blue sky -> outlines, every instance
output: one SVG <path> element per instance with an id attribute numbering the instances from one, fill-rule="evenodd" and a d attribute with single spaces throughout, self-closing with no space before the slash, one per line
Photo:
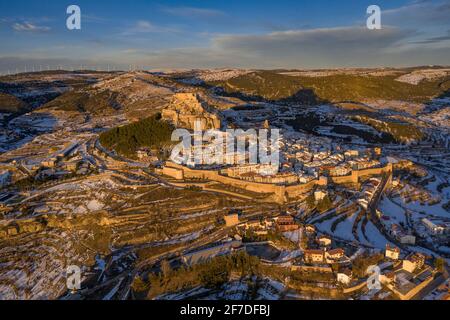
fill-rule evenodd
<path id="1" fill-rule="evenodd" d="M 127 2 L 116 0 L 77 0 L 73 1 L 37 0 L 17 0 L 12 2 L 1 1 L 0 6 L 0 72 L 42 65 L 75 67 L 80 65 L 89 66 L 127 68 L 130 64 L 152 69 L 167 68 L 199 68 L 222 67 L 261 68 L 311 68 L 443 64 L 450 65 L 450 0 L 345 0 L 285 1 L 251 0 L 229 1 L 215 0 L 167 1 L 135 0 Z M 66 29 L 66 8 L 73 3 L 81 7 L 82 30 L 70 31 Z M 366 26 L 366 8 L 373 3 L 382 8 L 382 30 L 368 30 Z"/>

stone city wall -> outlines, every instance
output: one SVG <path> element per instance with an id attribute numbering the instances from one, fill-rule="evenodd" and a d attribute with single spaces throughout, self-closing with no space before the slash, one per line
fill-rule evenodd
<path id="1" fill-rule="evenodd" d="M 322 178 L 316 179 L 304 184 L 298 184 L 285 186 L 271 183 L 262 183 L 249 181 L 225 176 L 220 174 L 219 170 L 202 170 L 193 169 L 168 161 L 160 173 L 174 178 L 178 180 L 189 179 L 198 179 L 215 181 L 224 184 L 243 189 L 248 191 L 260 193 L 274 193 L 278 202 L 284 202 L 289 198 L 295 198 L 311 190 L 317 185 L 327 186 L 328 181 Z M 336 184 L 341 184 L 358 183 L 360 177 L 375 175 L 379 175 L 386 172 L 392 172 L 393 168 L 393 164 L 388 164 L 384 167 L 359 170 L 353 170 L 351 175 L 335 177 L 331 177 L 330 181 Z"/>

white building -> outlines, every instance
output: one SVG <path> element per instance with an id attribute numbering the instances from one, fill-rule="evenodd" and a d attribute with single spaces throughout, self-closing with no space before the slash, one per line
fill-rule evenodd
<path id="1" fill-rule="evenodd" d="M 347 157 L 355 157 L 359 156 L 359 151 L 357 150 L 349 150 L 345 151 L 344 155 Z"/>
<path id="2" fill-rule="evenodd" d="M 337 281 L 342 284 L 347 285 L 351 282 L 352 278 L 352 271 L 348 269 L 346 269 L 339 272 L 337 274 Z"/>
<path id="3" fill-rule="evenodd" d="M 326 247 L 331 245 L 332 241 L 330 237 L 323 235 L 318 237 L 318 243 L 322 246 Z"/>
<path id="4" fill-rule="evenodd" d="M 402 262 L 402 269 L 411 273 L 412 273 L 416 270 L 422 268 L 425 262 L 425 257 L 423 254 L 419 253 L 415 253 L 410 255 Z"/>
<path id="5" fill-rule="evenodd" d="M 388 243 L 386 246 L 385 254 L 386 258 L 389 258 L 394 260 L 398 260 L 399 258 L 400 253 L 400 249 L 396 247 L 391 247 Z"/>
<path id="6" fill-rule="evenodd" d="M 324 199 L 327 195 L 327 193 L 321 190 L 319 190 L 314 192 L 314 197 L 316 201 L 320 201 Z"/>
<path id="7" fill-rule="evenodd" d="M 421 220 L 423 225 L 433 234 L 435 235 L 442 234 L 445 232 L 445 228 L 443 226 L 439 225 L 437 225 L 431 221 L 426 218 L 424 218 Z"/>
<path id="8" fill-rule="evenodd" d="M 398 236 L 398 240 L 403 244 L 407 244 L 414 245 L 416 240 L 415 236 L 408 234 L 403 233 Z"/>

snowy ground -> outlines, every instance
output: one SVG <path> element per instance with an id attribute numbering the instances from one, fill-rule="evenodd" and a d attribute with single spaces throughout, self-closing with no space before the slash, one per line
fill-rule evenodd
<path id="1" fill-rule="evenodd" d="M 341 216 L 336 217 L 332 219 L 316 224 L 316 227 L 321 231 L 327 234 L 331 234 L 339 238 L 350 241 L 355 241 L 354 237 L 352 233 L 352 228 L 355 220 L 359 212 L 355 212 L 352 216 L 348 217 L 343 221 L 338 224 L 334 232 L 333 233 L 331 229 L 334 222 L 335 221 L 341 218 Z"/>
<path id="2" fill-rule="evenodd" d="M 403 204 L 406 208 L 410 210 L 418 213 L 422 213 L 422 212 L 428 215 L 437 216 L 437 217 L 450 218 L 450 213 L 445 210 L 442 206 L 441 204 L 429 205 L 421 205 L 419 201 L 413 201 L 409 203 L 403 203 Z M 394 200 L 400 202 L 398 203 L 402 203 L 402 200 L 398 198 L 394 199 Z"/>
<path id="3" fill-rule="evenodd" d="M 369 240 L 369 244 L 379 249 L 383 249 L 383 251 L 386 247 L 386 244 L 390 244 L 392 246 L 396 246 L 393 244 L 385 238 L 371 221 L 369 221 L 366 225 L 365 230 L 365 234 L 368 240 Z"/>
<path id="4" fill-rule="evenodd" d="M 406 224 L 405 210 L 395 203 L 390 200 L 389 198 L 385 197 L 384 197 L 380 203 L 379 208 L 383 214 L 385 218 L 383 219 L 383 223 L 388 224 L 398 224 L 401 222 L 405 224 Z"/>

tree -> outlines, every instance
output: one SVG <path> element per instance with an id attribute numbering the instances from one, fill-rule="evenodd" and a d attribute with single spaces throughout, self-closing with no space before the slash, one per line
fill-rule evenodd
<path id="1" fill-rule="evenodd" d="M 445 269 L 446 263 L 444 259 L 439 257 L 440 258 L 436 258 L 434 263 L 435 267 L 438 271 L 442 273 Z"/>
<path id="2" fill-rule="evenodd" d="M 331 265 L 333 272 L 338 272 L 340 267 L 341 266 L 337 263 L 334 263 Z"/>
<path id="3" fill-rule="evenodd" d="M 309 195 L 306 199 L 306 203 L 310 210 L 311 209 L 312 209 L 316 207 L 315 198 L 313 194 Z"/>
<path id="4" fill-rule="evenodd" d="M 170 275 L 172 271 L 172 269 L 169 262 L 167 260 L 163 260 L 161 263 L 161 268 L 162 274 L 165 279 L 169 278 Z"/>
<path id="5" fill-rule="evenodd" d="M 149 275 L 149 279 L 150 289 L 148 293 L 148 297 L 151 299 L 154 297 L 159 295 L 164 292 L 164 288 L 162 284 L 161 278 L 160 276 L 153 273 Z"/>
<path id="6" fill-rule="evenodd" d="M 143 292 L 147 290 L 148 290 L 148 284 L 145 283 L 139 275 L 138 275 L 134 278 L 131 288 L 136 292 Z"/>
<path id="7" fill-rule="evenodd" d="M 114 128 L 108 131 L 104 132 L 100 135 L 100 142 L 105 148 L 113 149 L 118 153 L 135 159 L 137 150 L 142 147 L 149 147 L 153 149 L 158 149 L 171 144 L 171 135 L 174 128 L 170 123 L 161 120 L 161 114 L 157 114 L 143 120 L 123 126 Z"/>
<path id="8" fill-rule="evenodd" d="M 201 284 L 208 288 L 220 288 L 223 284 L 227 282 L 229 277 L 229 273 L 228 271 L 219 260 L 212 260 L 207 267 L 201 268 L 198 275 L 200 280 Z"/>
<path id="9" fill-rule="evenodd" d="M 376 265 L 381 261 L 382 261 L 384 257 L 383 254 L 379 253 L 378 254 L 370 255 L 365 254 L 363 255 L 358 256 L 353 262 L 353 267 L 352 265 L 353 272 L 357 277 L 361 278 L 365 277 L 367 272 L 367 268 L 372 265 Z"/>
<path id="10" fill-rule="evenodd" d="M 328 210 L 332 207 L 332 203 L 328 195 L 327 195 L 317 204 L 317 208 L 320 212 L 324 212 Z"/>

